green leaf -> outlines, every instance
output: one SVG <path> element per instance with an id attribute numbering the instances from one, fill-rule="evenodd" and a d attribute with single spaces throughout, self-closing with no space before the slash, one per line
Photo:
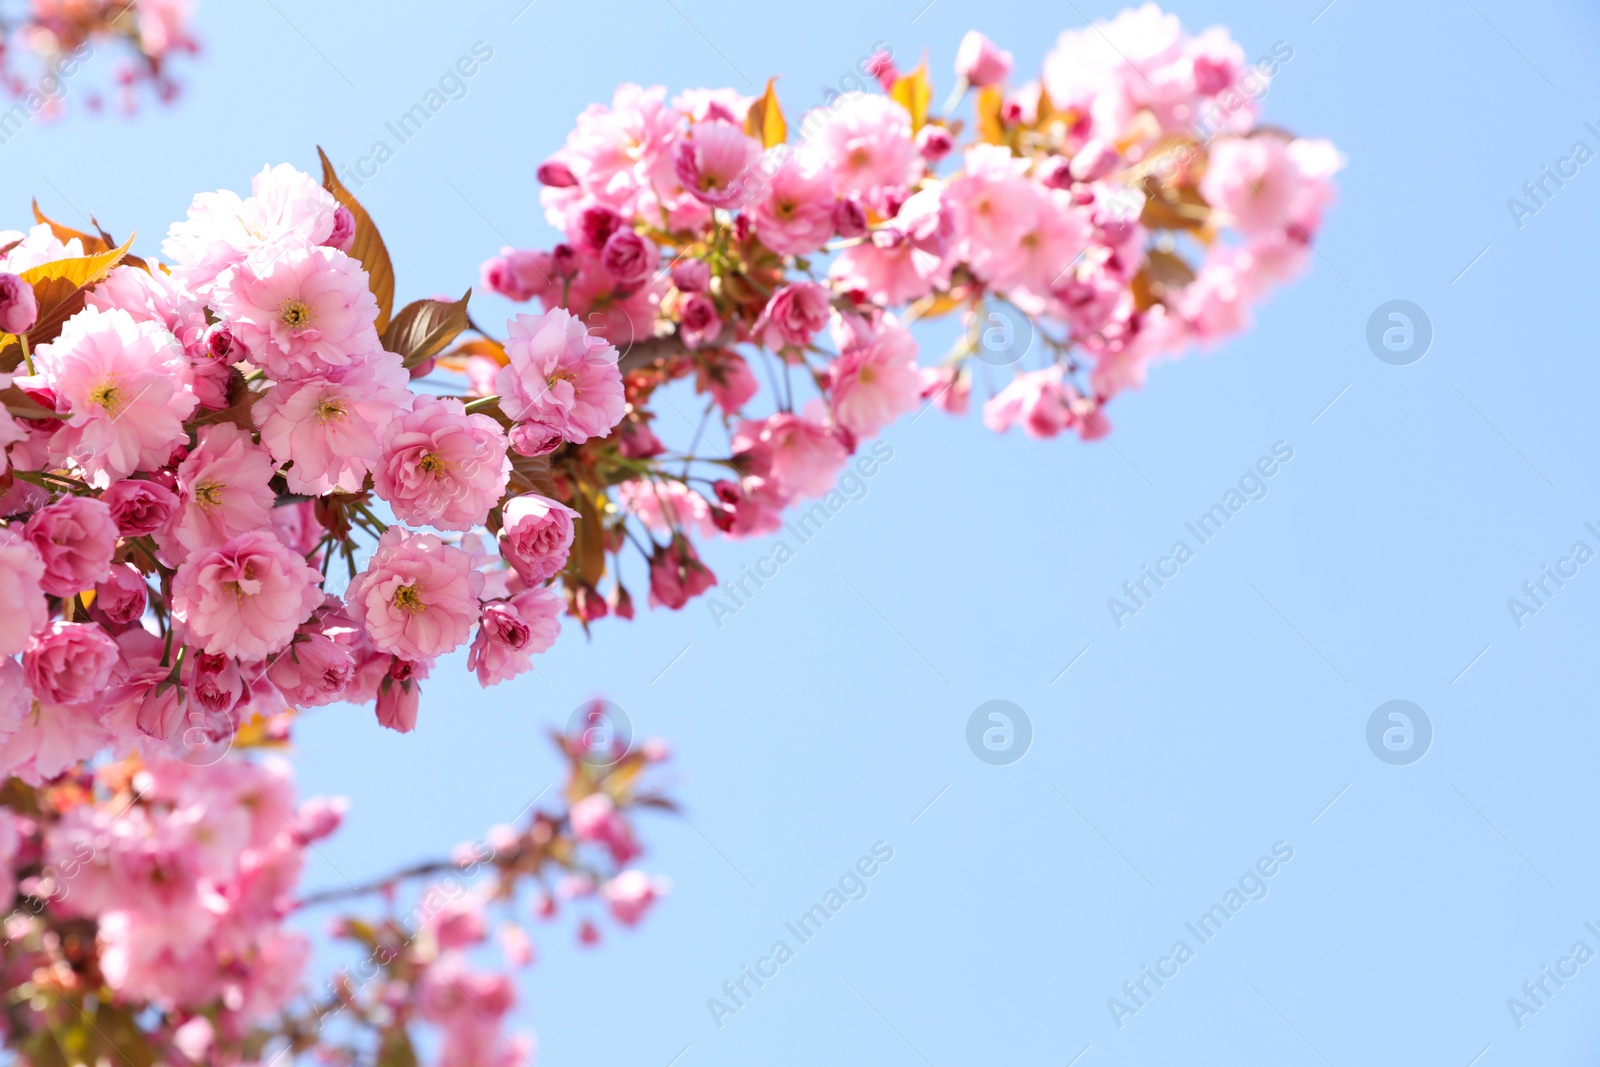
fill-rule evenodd
<path id="1" fill-rule="evenodd" d="M 443 351 L 469 324 L 467 306 L 471 293 L 469 289 L 459 301 L 419 300 L 407 305 L 395 316 L 383 336 L 383 347 L 402 356 L 407 369 L 417 366 Z"/>

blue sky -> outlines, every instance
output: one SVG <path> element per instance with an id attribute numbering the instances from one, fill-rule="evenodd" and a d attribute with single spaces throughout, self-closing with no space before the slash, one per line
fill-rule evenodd
<path id="1" fill-rule="evenodd" d="M 737 1064 L 1305 1064 L 1579 1065 L 1600 1050 L 1600 959 L 1584 966 L 1518 1026 L 1506 1004 L 1600 930 L 1595 630 L 1600 618 L 1600 563 L 1588 562 L 1519 627 L 1506 603 L 1584 542 L 1600 551 L 1593 339 L 1578 320 L 1593 304 L 1600 163 L 1587 163 L 1534 214 L 1515 219 L 1506 202 L 1584 141 L 1600 150 L 1596 12 L 1575 3 L 1172 3 L 1191 28 L 1227 24 L 1253 57 L 1282 40 L 1295 49 L 1266 98 L 1269 121 L 1335 140 L 1350 159 L 1309 275 L 1262 307 L 1255 330 L 1218 350 L 1156 367 L 1146 388 L 1116 401 L 1114 437 L 1100 445 L 1001 438 L 936 412 L 887 432 L 893 459 L 744 609 L 718 627 L 702 605 L 567 634 L 534 675 L 484 693 L 448 664 L 428 683 L 419 731 L 399 738 L 346 708 L 308 717 L 297 750 L 303 790 L 348 793 L 352 815 L 307 876 L 322 887 L 440 852 L 513 815 L 558 772 L 542 733 L 590 695 L 604 694 L 677 749 L 669 780 L 690 818 L 648 822 L 649 868 L 674 879 L 673 894 L 647 924 L 591 953 L 544 935 L 516 1023 L 537 1030 L 544 1063 Z M 994 2 L 821 0 L 795 9 L 707 0 L 481 2 L 450 7 L 394 0 L 381 17 L 307 0 L 205 4 L 185 99 L 126 124 L 81 115 L 10 140 L 0 190 L 17 226 L 32 194 L 70 223 L 88 211 L 147 251 L 196 190 L 244 186 L 265 162 L 357 159 L 478 40 L 494 57 L 360 192 L 395 253 L 402 299 L 461 290 L 500 244 L 549 244 L 531 175 L 588 101 L 608 98 L 617 81 L 752 88 L 774 72 L 792 119 L 880 40 L 908 59 L 927 49 L 943 95 L 959 35 L 978 25 L 1033 69 L 1058 33 L 1117 7 Z M 719 1030 L 705 1004 L 880 841 L 893 852 L 850 903 Z M 1105 605 L 1277 444 L 1293 451 L 1254 500 L 1119 629 Z M 1405 367 L 1380 361 L 1365 342 L 1369 317 L 1392 299 L 1420 306 L 1434 331 L 1427 356 Z M 996 698 L 1023 708 L 1034 736 L 1020 762 L 990 766 L 967 749 L 968 716 Z M 1368 719 L 1391 699 L 1421 707 L 1433 734 L 1421 760 L 1395 766 L 1368 748 Z M 1182 940 L 1194 953 L 1119 1026 L 1106 1005 Z M 1204 945 L 1186 929 L 1244 879 L 1251 899 Z M 710 547 L 712 567 L 731 574 L 768 550 L 750 541 Z M 949 343 L 936 325 L 922 335 L 933 353 Z"/>

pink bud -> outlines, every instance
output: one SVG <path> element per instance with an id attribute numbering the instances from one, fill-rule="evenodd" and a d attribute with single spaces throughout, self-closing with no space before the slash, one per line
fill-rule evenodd
<path id="1" fill-rule="evenodd" d="M 579 217 L 579 229 L 582 241 L 591 251 L 598 252 L 603 248 L 607 240 L 624 226 L 624 221 L 621 215 L 612 208 L 602 205 L 593 205 L 583 209 Z"/>
<path id="2" fill-rule="evenodd" d="M 517 424 L 508 434 L 511 447 L 517 454 L 531 458 L 549 454 L 559 447 L 563 440 L 562 433 L 544 424 L 530 421 Z"/>
<path id="3" fill-rule="evenodd" d="M 973 30 L 967 33 L 959 45 L 955 66 L 957 75 L 971 85 L 980 88 L 992 86 L 1003 82 L 1011 72 L 1013 61 L 1011 53 L 1001 50 L 979 31 Z"/>
<path id="4" fill-rule="evenodd" d="M 1092 182 L 1109 175 L 1115 168 L 1120 159 L 1114 146 L 1098 139 L 1090 139 L 1072 159 L 1071 168 L 1073 177 L 1082 182 Z"/>
<path id="5" fill-rule="evenodd" d="M 381 726 L 406 734 L 415 728 L 420 698 L 420 687 L 416 682 L 398 681 L 388 676 L 380 685 L 376 705 L 376 715 Z"/>
<path id="6" fill-rule="evenodd" d="M 536 172 L 537 179 L 541 184 L 554 188 L 569 188 L 579 185 L 578 180 L 567 164 L 556 159 L 550 159 L 539 165 Z"/>
<path id="7" fill-rule="evenodd" d="M 879 49 L 870 56 L 864 66 L 864 72 L 876 78 L 884 92 L 890 92 L 899 76 L 891 55 L 887 49 Z"/>
<path id="8" fill-rule="evenodd" d="M 208 328 L 204 337 L 204 343 L 207 353 L 211 358 L 227 363 L 238 362 L 245 354 L 225 324 L 217 323 Z"/>
<path id="9" fill-rule="evenodd" d="M 342 204 L 336 208 L 333 230 L 324 242 L 325 246 L 348 252 L 356 235 L 356 220 L 352 212 Z"/>
<path id="10" fill-rule="evenodd" d="M 661 454 L 666 451 L 666 447 L 653 432 L 645 421 L 634 419 L 626 419 L 617 428 L 620 450 L 623 456 L 630 459 L 647 459 Z"/>
<path id="11" fill-rule="evenodd" d="M 948 129 L 942 126 L 926 125 L 917 135 L 916 143 L 918 150 L 924 159 L 930 163 L 936 163 L 948 155 L 954 146 L 954 139 Z"/>
<path id="12" fill-rule="evenodd" d="M 679 263 L 672 269 L 672 280 L 677 289 L 685 293 L 703 292 L 709 287 L 711 276 L 711 269 L 703 260 L 691 259 Z"/>
<path id="13" fill-rule="evenodd" d="M 147 735 L 163 741 L 171 738 L 181 722 L 183 716 L 185 696 L 181 687 L 171 682 L 163 682 L 148 689 L 140 705 L 136 720 L 138 728 Z"/>
<path id="14" fill-rule="evenodd" d="M 860 237 L 867 232 L 868 222 L 864 208 L 856 198 L 845 198 L 837 201 L 834 210 L 833 221 L 835 230 L 840 237 L 848 239 Z"/>
<path id="15" fill-rule="evenodd" d="M 553 274 L 559 278 L 570 278 L 577 274 L 578 268 L 578 260 L 576 251 L 570 244 L 562 243 L 555 246 L 550 252 L 550 263 Z"/>
<path id="16" fill-rule="evenodd" d="M 1037 174 L 1039 182 L 1048 188 L 1069 190 L 1074 183 L 1071 161 L 1063 157 L 1053 156 L 1038 165 Z"/>
<path id="17" fill-rule="evenodd" d="M 343 797 L 314 797 L 302 804 L 297 812 L 296 835 L 301 843 L 308 843 L 323 839 L 333 834 L 339 827 L 348 808 L 348 800 Z"/>
<path id="18" fill-rule="evenodd" d="M 636 287 L 649 278 L 657 263 L 659 256 L 655 245 L 631 230 L 623 229 L 609 236 L 601 252 L 601 265 L 621 286 Z"/>
<path id="19" fill-rule="evenodd" d="M 9 273 L 0 273 L 0 330 L 12 334 L 21 334 L 32 328 L 37 319 L 38 307 L 32 286 L 17 275 Z"/>

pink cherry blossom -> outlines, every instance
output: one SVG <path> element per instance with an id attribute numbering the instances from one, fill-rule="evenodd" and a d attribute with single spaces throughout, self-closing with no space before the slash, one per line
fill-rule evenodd
<path id="1" fill-rule="evenodd" d="M 327 246 L 296 250 L 262 249 L 218 277 L 212 303 L 234 337 L 248 351 L 250 360 L 261 366 L 276 380 L 294 379 L 354 363 L 381 348 L 374 324 L 379 310 L 360 262 Z"/>
<path id="2" fill-rule="evenodd" d="M 359 492 L 381 459 L 383 434 L 410 401 L 406 372 L 399 356 L 376 349 L 353 364 L 313 376 L 275 384 L 252 408 L 264 444 L 276 464 L 292 464 L 284 474 L 290 492 L 316 495 Z"/>
<path id="3" fill-rule="evenodd" d="M 44 626 L 49 617 L 47 602 L 42 587 L 45 574 L 45 564 L 37 549 L 13 527 L 0 525 L 0 601 L 7 609 L 0 613 L 0 657 L 13 655 L 23 651 L 28 645 L 30 633 Z"/>
<path id="4" fill-rule="evenodd" d="M 745 133 L 742 126 L 719 118 L 694 123 L 687 137 L 676 143 L 675 173 L 685 189 L 696 198 L 713 207 L 741 207 L 749 194 L 748 188 L 754 166 L 761 153 L 760 144 Z"/>
<path id="5" fill-rule="evenodd" d="M 565 606 L 561 594 L 550 586 L 537 586 L 525 590 L 506 600 L 492 602 L 484 606 L 478 634 L 469 650 L 467 667 L 476 672 L 481 685 L 487 687 L 516 676 L 531 668 L 531 656 L 549 649 L 559 635 L 561 615 Z"/>
<path id="6" fill-rule="evenodd" d="M 834 415 L 839 424 L 858 437 L 872 437 L 901 415 L 915 408 L 920 397 L 922 381 L 916 364 L 916 344 L 909 332 L 891 316 L 885 315 L 875 333 L 863 343 L 845 349 L 827 368 L 828 389 Z"/>
<path id="7" fill-rule="evenodd" d="M 322 601 L 319 573 L 269 533 L 253 532 L 236 536 L 219 547 L 195 552 L 177 569 L 172 586 L 173 615 L 184 623 L 191 640 L 208 653 L 258 660 L 286 648 L 298 628 Z"/>
<path id="8" fill-rule="evenodd" d="M 11 273 L 0 273 L 0 331 L 12 334 L 22 334 L 32 328 L 38 317 L 38 305 L 33 287 L 19 276 Z"/>
<path id="9" fill-rule="evenodd" d="M 1013 60 L 1011 53 L 1000 49 L 982 33 L 973 29 L 964 36 L 958 48 L 955 65 L 957 75 L 968 84 L 981 88 L 1003 83 L 1011 71 Z"/>
<path id="10" fill-rule="evenodd" d="M 830 298 L 827 290 L 816 282 L 798 282 L 779 288 L 772 296 L 753 328 L 763 345 L 776 351 L 788 345 L 803 347 L 827 324 L 830 310 Z"/>
<path id="11" fill-rule="evenodd" d="M 221 544 L 238 535 L 258 531 L 267 525 L 276 497 L 269 484 L 274 470 L 270 455 L 252 441 L 250 435 L 232 423 L 221 423 L 200 429 L 198 445 L 177 469 L 180 510 L 169 527 L 155 531 L 159 546 L 177 560 L 195 550 Z"/>
<path id="12" fill-rule="evenodd" d="M 689 294 L 680 304 L 679 316 L 680 322 L 680 336 L 687 349 L 696 350 L 716 342 L 723 332 L 724 324 L 714 300 L 707 293 L 698 292 Z"/>
<path id="13" fill-rule="evenodd" d="M 129 479 L 112 483 L 99 498 L 108 506 L 119 533 L 128 537 L 149 534 L 166 525 L 179 508 L 179 499 L 173 491 L 154 481 Z"/>
<path id="14" fill-rule="evenodd" d="M 100 626 L 88 623 L 71 623 L 58 620 L 35 634 L 22 659 L 27 685 L 39 699 L 51 704 L 81 704 L 103 694 L 120 657 L 117 645 Z"/>
<path id="15" fill-rule="evenodd" d="M 483 523 L 506 489 L 511 470 L 506 436 L 494 419 L 482 414 L 467 414 L 460 399 L 417 396 L 413 410 L 394 419 L 384 434 L 382 458 L 375 470 L 375 491 L 390 504 L 399 520 L 414 525 L 429 525 L 446 530 L 466 531 Z"/>
<path id="16" fill-rule="evenodd" d="M 911 178 L 915 158 L 910 117 L 901 105 L 885 96 L 860 93 L 845 93 L 827 106 L 806 116 L 800 126 L 821 156 L 823 165 L 840 181 L 842 189 L 864 196 L 881 187 L 905 186 Z"/>
<path id="17" fill-rule="evenodd" d="M 848 457 L 848 450 L 835 433 L 810 416 L 791 413 L 779 413 L 761 421 L 746 421 L 741 423 L 733 441 L 735 455 L 760 447 L 766 455 L 768 476 L 785 498 L 806 498 L 824 496 L 832 486 L 833 480 Z"/>
<path id="18" fill-rule="evenodd" d="M 189 208 L 187 220 L 172 225 L 163 248 L 176 265 L 175 277 L 189 289 L 205 294 L 216 277 L 263 248 L 309 248 L 326 242 L 333 232 L 338 203 L 309 176 L 285 164 L 266 168 L 252 180 L 253 196 L 244 199 L 229 191 L 197 194 Z"/>
<path id="19" fill-rule="evenodd" d="M 717 406 L 726 414 L 736 414 L 759 390 L 759 385 L 746 360 L 737 354 L 729 354 L 697 366 L 696 387 L 698 391 L 710 393 Z"/>
<path id="20" fill-rule="evenodd" d="M 501 408 L 512 420 L 541 423 L 576 445 L 607 434 L 624 414 L 624 398 L 616 348 L 588 332 L 582 322 L 558 307 L 540 316 L 519 315 L 510 322 L 506 353 L 510 363 L 497 375 L 496 386 L 501 395 Z"/>
<path id="21" fill-rule="evenodd" d="M 355 672 L 355 660 L 351 649 L 318 630 L 302 628 L 290 645 L 272 660 L 268 673 L 272 682 L 287 699 L 298 707 L 314 707 L 330 703 L 342 697 Z"/>
<path id="22" fill-rule="evenodd" d="M 107 578 L 96 584 L 94 601 L 90 608 L 91 617 L 115 627 L 130 626 L 143 615 L 148 602 L 149 590 L 144 578 L 136 568 L 125 562 L 111 565 Z"/>
<path id="23" fill-rule="evenodd" d="M 934 185 L 907 198 L 889 224 L 873 232 L 867 240 L 842 251 L 831 266 L 829 272 L 837 287 L 865 292 L 867 298 L 881 305 L 895 305 L 915 300 L 947 283 L 952 263 L 949 214 L 944 206 L 945 191 Z"/>
<path id="24" fill-rule="evenodd" d="M 652 607 L 664 606 L 678 611 L 692 598 L 716 585 L 716 576 L 699 558 L 691 542 L 683 536 L 675 535 L 668 545 L 658 547 L 650 560 L 650 603 Z"/>
<path id="25" fill-rule="evenodd" d="M 779 255 L 807 255 L 823 247 L 834 232 L 833 216 L 836 197 L 836 181 L 833 174 L 815 156 L 790 153 L 775 168 L 767 185 L 766 195 L 755 204 L 753 211 L 755 231 L 762 243 Z"/>
<path id="26" fill-rule="evenodd" d="M 182 424 L 199 403 L 189 387 L 192 377 L 180 346 L 170 333 L 153 322 L 136 322 L 128 312 L 87 307 L 69 319 L 53 342 L 39 346 L 34 358 L 37 375 L 17 380 L 19 385 L 52 389 L 64 422 L 51 441 L 51 451 L 79 465 L 94 486 L 103 487 L 138 470 L 152 470 L 163 464 L 184 435 Z"/>
<path id="27" fill-rule="evenodd" d="M 538 494 L 529 493 L 513 498 L 502 508 L 501 553 L 527 583 L 536 584 L 545 582 L 564 568 L 575 536 L 574 521 L 580 513 L 567 506 Z"/>
<path id="28" fill-rule="evenodd" d="M 625 863 L 639 854 L 639 849 L 627 824 L 608 795 L 598 792 L 587 795 L 572 803 L 569 816 L 574 836 L 579 840 L 605 846 L 616 863 Z"/>
<path id="29" fill-rule="evenodd" d="M 1072 424 L 1074 416 L 1063 382 L 1062 370 L 1058 365 L 1047 370 L 1019 373 L 1002 391 L 985 404 L 983 414 L 985 426 L 997 433 L 1005 432 L 1014 425 L 1020 425 L 1028 436 L 1041 439 L 1053 437 Z"/>
<path id="30" fill-rule="evenodd" d="M 45 565 L 45 574 L 40 587 L 57 597 L 68 597 L 92 587 L 109 576 L 112 557 L 116 548 L 118 532 L 109 507 L 99 499 L 69 495 L 35 512 L 24 527 L 24 535 L 38 552 Z"/>
<path id="31" fill-rule="evenodd" d="M 669 479 L 652 480 L 634 479 L 620 484 L 617 489 L 620 502 L 654 533 L 671 535 L 675 530 L 704 537 L 712 536 L 716 529 L 711 517 L 711 506 L 705 497 L 681 482 Z"/>
<path id="32" fill-rule="evenodd" d="M 642 871 L 635 869 L 627 869 L 603 884 L 598 892 L 617 921 L 627 926 L 636 926 L 662 894 L 660 884 Z"/>
<path id="33" fill-rule="evenodd" d="M 483 587 L 483 575 L 473 567 L 472 557 L 458 548 L 444 544 L 437 535 L 409 531 L 392 525 L 382 536 L 368 567 L 351 582 L 345 597 L 352 616 L 364 626 L 375 648 L 409 660 L 429 660 L 464 644 L 479 615 L 478 597 Z"/>

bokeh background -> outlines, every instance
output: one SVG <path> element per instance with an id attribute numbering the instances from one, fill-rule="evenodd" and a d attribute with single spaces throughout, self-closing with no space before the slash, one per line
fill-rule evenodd
<path id="1" fill-rule="evenodd" d="M 517 1025 L 536 1030 L 544 1064 L 642 1064 L 1303 1064 L 1580 1065 L 1600 1052 L 1600 957 L 1518 1027 L 1506 1002 L 1581 941 L 1600 953 L 1600 784 L 1596 772 L 1600 562 L 1591 562 L 1519 629 L 1505 602 L 1600 524 L 1593 329 L 1600 162 L 1589 162 L 1519 228 L 1506 202 L 1581 141 L 1600 151 L 1600 12 L 1571 2 L 1170 2 L 1190 29 L 1226 24 L 1254 58 L 1282 40 L 1294 49 L 1264 102 L 1268 121 L 1336 141 L 1350 160 L 1309 274 L 1267 303 L 1247 337 L 1154 369 L 1146 389 L 1117 400 L 1109 442 L 1035 442 L 933 412 L 888 430 L 894 458 L 744 609 L 718 627 L 703 604 L 567 631 L 536 674 L 482 693 L 455 662 L 434 671 L 416 734 L 398 737 L 345 707 L 307 716 L 295 751 L 303 791 L 350 795 L 347 827 L 319 849 L 307 884 L 329 888 L 442 852 L 515 815 L 559 773 L 544 733 L 591 695 L 606 695 L 677 753 L 664 780 L 688 816 L 649 819 L 647 869 L 671 877 L 674 891 L 642 927 L 581 950 L 568 923 L 535 929 L 542 960 L 524 976 Z M 943 97 L 960 34 L 981 27 L 1033 71 L 1060 31 L 1115 14 L 1118 3 L 820 0 L 790 7 L 708 0 L 479 0 L 463 3 L 206 2 L 197 21 L 208 54 L 182 68 L 184 98 L 127 124 L 76 112 L 0 145 L 6 226 L 25 223 L 28 197 L 74 226 L 90 213 L 148 253 L 197 190 L 240 188 L 268 161 L 315 168 L 315 144 L 349 164 L 480 40 L 494 57 L 358 192 L 396 256 L 401 299 L 462 291 L 500 245 L 549 246 L 532 171 L 562 141 L 577 111 L 625 81 L 757 90 L 773 72 L 792 122 L 881 41 L 908 67 L 925 51 Z M 1278 441 L 1294 449 L 1263 500 L 1252 503 L 1119 630 L 1105 606 Z M 813 903 L 879 840 L 895 858 L 736 1015 L 715 1026 L 706 1005 Z M 980 763 L 964 740 L 968 716 L 990 699 L 1013 700 L 1032 721 L 1031 749 L 1009 767 Z M 1415 702 L 1433 724 L 1426 756 L 1402 767 L 1376 759 L 1365 734 L 1373 709 L 1394 698 Z M 1409 299 L 1432 321 L 1432 348 L 1408 367 L 1380 362 L 1364 339 L 1374 308 Z M 1294 850 L 1268 888 L 1203 947 L 1185 929 L 1279 841 Z M 1106 1002 L 1182 938 L 1197 954 L 1119 1029 Z M 715 543 L 706 560 L 726 576 L 768 552 L 762 542 Z M 930 359 L 953 339 L 953 323 L 921 330 Z M 474 298 L 479 320 L 500 321 L 510 306 Z"/>

